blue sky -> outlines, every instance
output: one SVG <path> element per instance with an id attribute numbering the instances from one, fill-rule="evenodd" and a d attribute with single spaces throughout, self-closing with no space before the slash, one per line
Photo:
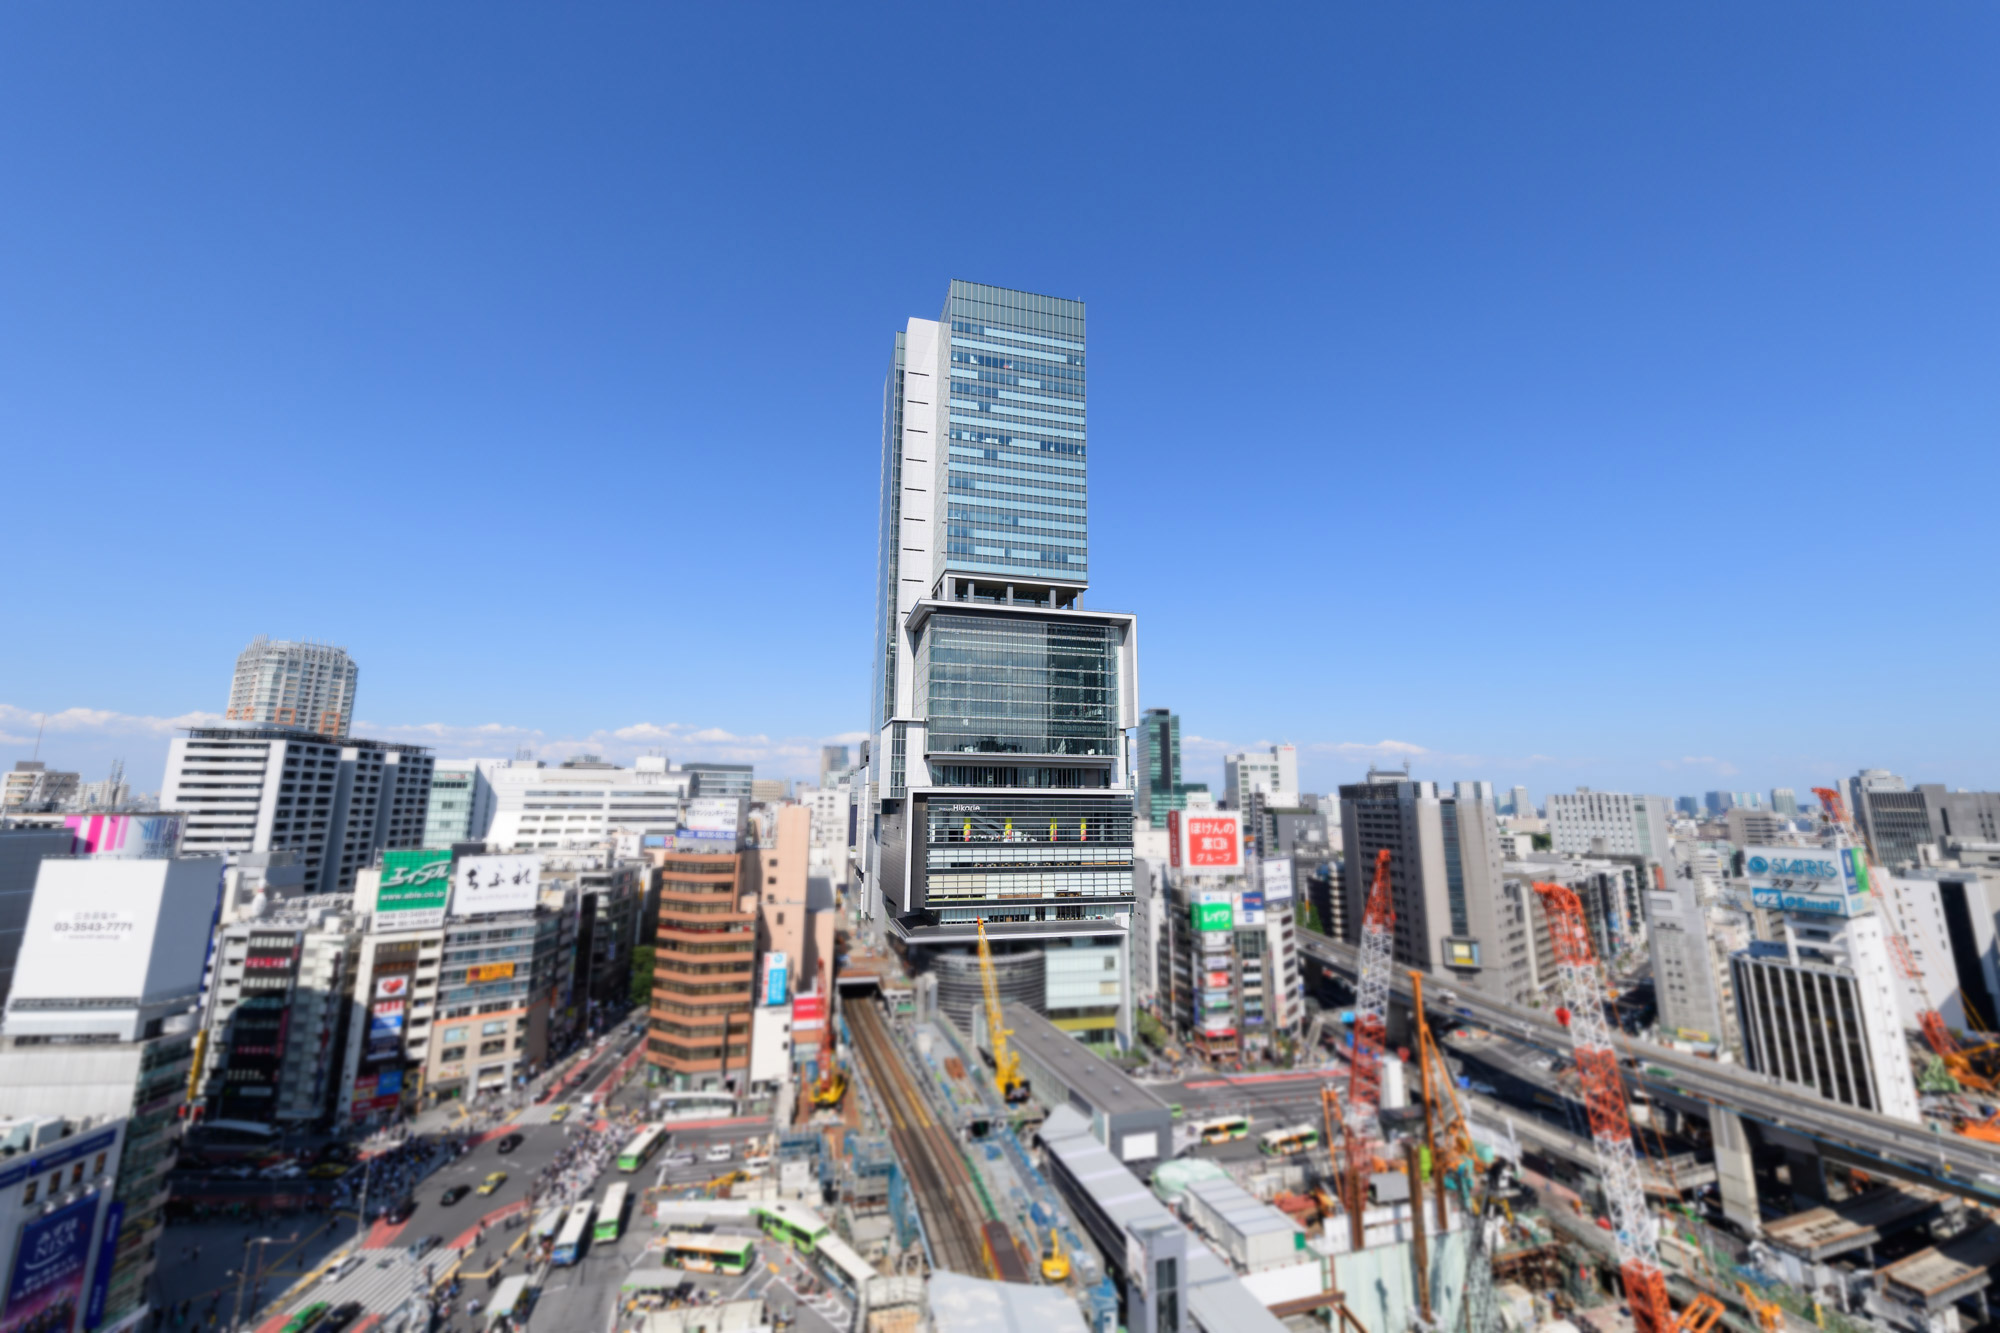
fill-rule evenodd
<path id="1" fill-rule="evenodd" d="M 114 754 L 154 787 L 173 720 L 222 708 L 234 654 L 256 633 L 334 640 L 360 659 L 362 729 L 464 754 L 578 750 L 751 757 L 771 773 L 807 773 L 817 742 L 864 726 L 882 378 L 892 329 L 937 311 L 951 276 L 1086 299 L 1091 319 L 1093 602 L 1140 613 L 1143 703 L 1182 712 L 1195 773 L 1216 775 L 1224 748 L 1290 739 L 1318 789 L 1403 756 L 1420 776 L 1679 792 L 1817 783 L 1869 763 L 1956 785 L 2000 785 L 1987 527 L 1999 413 L 1999 12 L 1992 5 L 1061 7 L 11 5 L 0 13 L 0 435 L 10 576 L 0 583 L 0 763 L 28 753 L 38 712 L 54 713 L 42 756 L 96 777 Z"/>

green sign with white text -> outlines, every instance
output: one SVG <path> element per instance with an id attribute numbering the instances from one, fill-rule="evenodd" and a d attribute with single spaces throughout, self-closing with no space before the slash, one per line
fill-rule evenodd
<path id="1" fill-rule="evenodd" d="M 383 918 L 381 925 L 388 929 L 435 929 L 442 926 L 450 895 L 452 854 L 449 849 L 386 850 L 375 910 Z"/>
<path id="2" fill-rule="evenodd" d="M 1232 903 L 1226 901 L 1217 903 L 1194 903 L 1191 912 L 1194 929 L 1200 932 L 1223 931 L 1232 929 L 1234 924 Z"/>

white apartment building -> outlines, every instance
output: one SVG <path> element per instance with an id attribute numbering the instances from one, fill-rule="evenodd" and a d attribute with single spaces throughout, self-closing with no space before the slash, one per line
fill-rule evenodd
<path id="1" fill-rule="evenodd" d="M 1225 757 L 1225 800 L 1228 809 L 1243 810 L 1253 794 L 1263 794 L 1266 806 L 1295 807 L 1300 799 L 1296 747 L 1287 743 L 1271 747 L 1267 754 L 1245 753 Z"/>
<path id="2" fill-rule="evenodd" d="M 171 743 L 160 808 L 185 815 L 182 850 L 189 855 L 292 852 L 303 869 L 302 891 L 309 893 L 351 893 L 356 875 L 386 848 L 421 847 L 435 762 L 425 747 L 351 738 L 334 739 L 294 727 L 197 727 Z"/>
<path id="3" fill-rule="evenodd" d="M 661 834 L 671 839 L 678 827 L 681 805 L 688 795 L 689 774 L 668 768 L 664 757 L 641 757 L 632 770 L 584 758 L 550 768 L 535 760 L 516 760 L 486 771 L 493 792 L 493 815 L 485 840 L 496 850 L 573 850 L 603 843 L 616 833 Z"/>
<path id="4" fill-rule="evenodd" d="M 1572 793 L 1551 793 L 1546 803 L 1546 817 L 1555 852 L 1574 855 L 1637 856 L 1658 863 L 1666 861 L 1673 819 L 1671 802 L 1667 798 L 1592 791 L 1585 786 Z"/>
<path id="5" fill-rule="evenodd" d="M 359 667 L 343 648 L 311 641 L 272 640 L 260 635 L 238 657 L 225 717 L 232 721 L 281 726 L 297 726 L 332 737 L 344 737 L 350 727 Z"/>

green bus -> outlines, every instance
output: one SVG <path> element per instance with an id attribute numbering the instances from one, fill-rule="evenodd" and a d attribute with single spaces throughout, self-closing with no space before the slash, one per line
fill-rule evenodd
<path id="1" fill-rule="evenodd" d="M 789 1245 L 800 1253 L 813 1254 L 823 1238 L 830 1234 L 831 1228 L 813 1212 L 795 1204 L 777 1202 L 773 1203 L 755 1203 L 751 1205 L 752 1216 L 766 1234 Z"/>
<path id="2" fill-rule="evenodd" d="M 662 1262 L 668 1267 L 697 1272 L 739 1275 L 747 1271 L 754 1260 L 754 1239 L 749 1237 L 708 1233 L 670 1231 L 663 1242 L 661 1252 Z"/>
<path id="3" fill-rule="evenodd" d="M 623 1214 L 627 1200 L 628 1188 L 625 1182 L 619 1181 L 609 1186 L 597 1212 L 592 1239 L 597 1242 L 617 1241 L 621 1233 Z"/>
<path id="4" fill-rule="evenodd" d="M 663 1126 L 651 1125 L 643 1130 L 620 1151 L 616 1160 L 617 1169 L 624 1173 L 633 1173 L 639 1170 L 666 1141 L 667 1134 Z"/>

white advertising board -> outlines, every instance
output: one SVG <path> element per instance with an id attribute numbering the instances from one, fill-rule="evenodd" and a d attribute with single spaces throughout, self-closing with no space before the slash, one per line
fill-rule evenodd
<path id="1" fill-rule="evenodd" d="M 716 851 L 733 851 L 742 828 L 744 806 L 740 798 L 699 798 L 688 801 L 681 814 L 676 833 L 677 841 L 692 844 L 713 844 Z"/>
<path id="2" fill-rule="evenodd" d="M 518 855 L 461 856 L 453 867 L 451 914 L 454 918 L 533 910 L 539 899 L 540 855 Z"/>
<path id="3" fill-rule="evenodd" d="M 1755 906 L 1778 911 L 1846 916 L 1856 916 L 1868 908 L 1871 886 L 1865 860 L 1856 849 L 1780 847 L 1749 847 L 1744 849 L 1744 870 Z"/>
<path id="4" fill-rule="evenodd" d="M 1294 864 L 1291 857 L 1265 859 L 1261 864 L 1261 885 L 1265 902 L 1272 907 L 1290 901 L 1293 895 Z"/>
<path id="5" fill-rule="evenodd" d="M 140 998 L 192 992 L 200 985 L 221 888 L 221 861 L 214 859 L 51 859 L 41 862 L 21 941 L 11 997 L 22 1000 L 49 998 L 92 1000 Z"/>

